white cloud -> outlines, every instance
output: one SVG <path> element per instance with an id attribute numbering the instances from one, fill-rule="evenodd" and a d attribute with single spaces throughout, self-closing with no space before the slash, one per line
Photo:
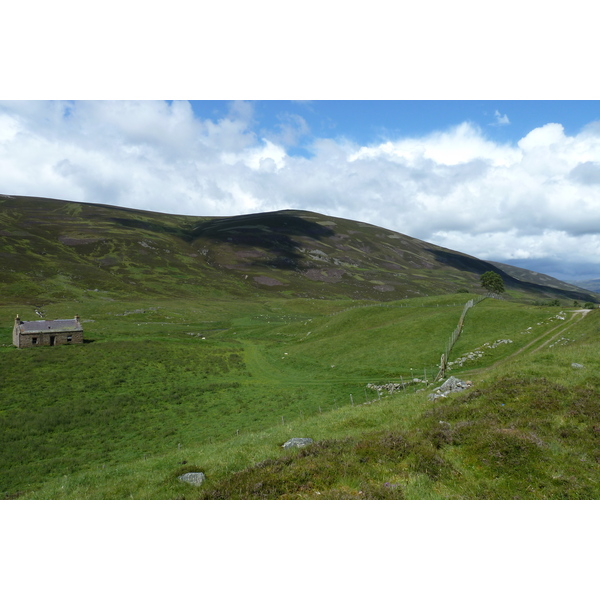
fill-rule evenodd
<path id="1" fill-rule="evenodd" d="M 534 149 L 547 148 L 557 144 L 564 143 L 566 139 L 562 125 L 555 123 L 550 123 L 533 130 L 518 142 L 519 147 L 526 151 L 530 151 Z"/>
<path id="2" fill-rule="evenodd" d="M 221 158 L 224 163 L 231 165 L 241 162 L 253 170 L 271 172 L 283 168 L 285 164 L 286 153 L 284 148 L 276 145 L 268 140 L 262 139 L 263 145 L 249 148 L 239 153 L 222 153 Z"/>
<path id="3" fill-rule="evenodd" d="M 361 148 L 351 156 L 349 160 L 355 160 L 367 158 L 383 158 L 415 166 L 424 160 L 430 160 L 439 165 L 455 165 L 479 159 L 487 161 L 496 166 L 510 165 L 519 160 L 521 155 L 519 151 L 507 145 L 499 145 L 486 139 L 479 128 L 469 123 L 463 123 L 446 131 L 436 132 L 423 137 L 389 141 L 378 146 Z"/>
<path id="4" fill-rule="evenodd" d="M 305 136 L 309 134 L 310 128 L 304 119 L 300 116 L 295 114 L 283 113 L 278 116 L 277 132 L 269 134 L 273 141 L 278 142 L 287 147 L 294 146 Z"/>
<path id="5" fill-rule="evenodd" d="M 568 177 L 579 183 L 586 185 L 600 185 L 600 162 L 587 161 L 578 163 L 571 171 Z"/>
<path id="6" fill-rule="evenodd" d="M 494 114 L 495 119 L 494 123 L 491 124 L 496 125 L 506 125 L 510 124 L 510 120 L 506 114 L 502 115 L 497 109 Z"/>
<path id="7" fill-rule="evenodd" d="M 0 114 L 0 144 L 5 144 L 14 140 L 15 136 L 17 135 L 20 130 L 20 126 L 15 118 L 9 115 L 4 114 Z"/>
<path id="8" fill-rule="evenodd" d="M 487 138 L 481 130 L 469 122 L 417 138 L 401 138 L 363 147 L 344 139 L 313 139 L 310 158 L 288 155 L 285 148 L 309 133 L 304 120 L 283 114 L 276 131 L 258 133 L 251 103 L 233 103 L 228 114 L 217 121 L 196 118 L 188 102 L 50 102 L 0 103 L 0 193 L 34 195 L 201 216 L 214 216 L 290 208 L 300 208 L 368 222 L 490 260 L 544 260 L 579 262 L 597 261 L 600 267 L 600 124 L 589 124 L 578 135 L 568 136 L 560 124 L 550 123 L 531 131 L 515 145 L 499 143 Z"/>

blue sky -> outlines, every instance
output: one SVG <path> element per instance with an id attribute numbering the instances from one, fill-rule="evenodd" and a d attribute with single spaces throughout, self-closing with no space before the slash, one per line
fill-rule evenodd
<path id="1" fill-rule="evenodd" d="M 253 102 L 253 129 L 257 135 L 271 136 L 296 126 L 295 136 L 288 136 L 286 151 L 289 156 L 312 157 L 311 145 L 317 139 L 344 139 L 360 145 L 376 144 L 391 139 L 426 136 L 436 131 L 445 131 L 462 123 L 469 123 L 477 127 L 486 138 L 501 143 L 516 144 L 532 130 L 549 123 L 561 123 L 566 136 L 577 135 L 585 125 L 600 120 L 600 101 L 565 101 L 533 100 L 526 101 L 464 100 L 339 100 L 293 101 L 268 100 Z M 229 113 L 231 103 L 226 101 L 191 101 L 195 116 L 202 119 L 221 120 Z M 298 119 L 302 119 L 304 127 L 298 127 Z"/>
<path id="2" fill-rule="evenodd" d="M 481 128 L 487 136 L 495 140 L 515 143 L 533 129 L 552 122 L 561 123 L 567 135 L 575 135 L 585 125 L 594 121 L 600 121 L 600 101 L 560 101 L 536 100 L 524 101 L 498 100 L 414 100 L 395 101 L 387 100 L 350 100 L 292 101 L 271 100 L 254 102 L 254 117 L 257 122 L 257 130 L 275 131 L 279 125 L 286 122 L 286 115 L 295 114 L 303 118 L 309 126 L 310 134 L 300 139 L 299 149 L 309 144 L 311 137 L 345 137 L 360 144 L 367 144 L 394 137 L 421 136 L 437 130 L 444 130 L 464 122 L 471 122 Z M 217 120 L 224 117 L 229 112 L 229 103 L 224 101 L 197 101 L 191 103 L 197 117 Z"/>

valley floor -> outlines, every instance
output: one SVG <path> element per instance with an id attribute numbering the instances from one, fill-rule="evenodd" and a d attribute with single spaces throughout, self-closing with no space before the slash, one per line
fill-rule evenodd
<path id="1" fill-rule="evenodd" d="M 0 364 L 1 490 L 5 498 L 313 498 L 318 499 L 535 498 L 597 498 L 600 493 L 597 441 L 600 430 L 598 323 L 600 312 L 536 306 L 489 299 L 472 308 L 450 357 L 455 364 L 446 374 L 473 381 L 467 391 L 431 401 L 440 355 L 468 297 L 457 295 L 382 304 L 348 301 L 285 300 L 246 302 L 206 302 L 104 303 L 46 307 L 57 313 L 85 315 L 85 345 L 20 351 L 4 343 Z M 178 481 L 178 475 L 197 470 L 207 475 L 200 489 Z M 315 443 L 299 450 L 282 450 L 282 444 L 291 437 L 309 437 Z M 368 385 L 394 382 L 402 391 L 389 396 Z M 7 322 L 17 307 L 0 307 L 2 321 Z"/>

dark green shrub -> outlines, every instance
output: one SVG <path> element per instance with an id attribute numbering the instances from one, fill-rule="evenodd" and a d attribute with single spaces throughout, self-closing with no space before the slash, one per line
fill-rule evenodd
<path id="1" fill-rule="evenodd" d="M 497 273 L 493 271 L 487 271 L 481 275 L 480 280 L 481 285 L 490 292 L 500 294 L 505 291 L 504 284 L 502 277 Z"/>

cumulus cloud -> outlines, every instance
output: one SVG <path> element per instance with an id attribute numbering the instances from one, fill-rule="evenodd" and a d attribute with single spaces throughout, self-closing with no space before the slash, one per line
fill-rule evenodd
<path id="1" fill-rule="evenodd" d="M 420 138 L 410 138 L 391 141 L 375 146 L 361 148 L 351 156 L 350 160 L 381 157 L 386 157 L 391 160 L 412 165 L 416 165 L 424 160 L 428 160 L 437 165 L 457 165 L 480 159 L 485 160 L 496 166 L 509 165 L 520 159 L 520 153 L 515 149 L 507 145 L 500 145 L 486 139 L 478 127 L 470 123 L 463 123 L 446 131 L 432 133 Z"/>
<path id="2" fill-rule="evenodd" d="M 309 134 L 310 129 L 305 120 L 299 115 L 287 113 L 283 113 L 278 116 L 278 124 L 275 132 L 268 133 L 272 141 L 278 142 L 287 147 L 291 147 L 297 145 L 303 138 Z"/>
<path id="3" fill-rule="evenodd" d="M 569 177 L 576 182 L 585 185 L 600 185 L 600 162 L 585 161 L 587 162 L 579 163 L 570 171 Z"/>
<path id="4" fill-rule="evenodd" d="M 506 114 L 502 115 L 497 109 L 494 114 L 495 120 L 492 124 L 493 125 L 506 125 L 510 124 L 510 120 Z"/>
<path id="5" fill-rule="evenodd" d="M 232 103 L 228 114 L 217 120 L 197 118 L 188 102 L 19 102 L 0 103 L 0 193 L 20 195 L 34 195 L 200 216 L 230 215 L 288 208 L 300 208 L 371 223 L 490 260 L 552 264 L 567 264 L 600 263 L 600 123 L 591 123 L 574 136 L 567 135 L 561 124 L 549 123 L 531 131 L 514 145 L 490 140 L 478 126 L 467 123 L 419 137 L 390 139 L 363 147 L 348 139 L 312 139 L 306 156 L 295 155 L 289 148 L 310 135 L 307 123 L 297 115 L 280 115 L 279 124 L 271 131 L 258 128 L 251 102 Z M 509 119 L 497 112 L 497 122 Z"/>

